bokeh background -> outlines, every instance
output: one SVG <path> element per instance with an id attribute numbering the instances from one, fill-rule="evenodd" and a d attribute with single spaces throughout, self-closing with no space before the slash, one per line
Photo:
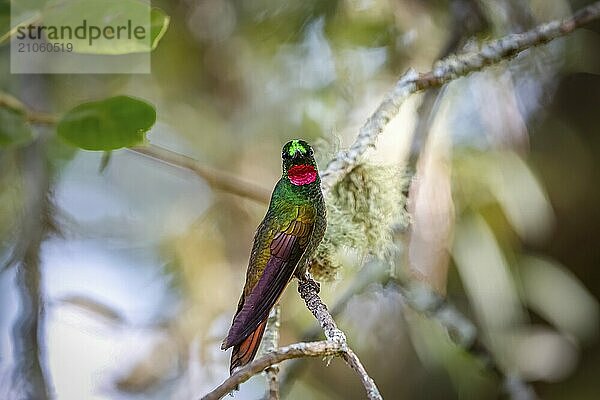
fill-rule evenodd
<path id="1" fill-rule="evenodd" d="M 412 225 L 395 233 L 396 256 L 380 260 L 349 248 L 341 256 L 344 265 L 335 281 L 322 284 L 323 299 L 332 306 L 345 296 L 336 319 L 386 399 L 492 399 L 502 396 L 502 382 L 477 359 L 455 345 L 436 322 L 407 308 L 397 285 L 373 268 L 428 281 L 476 323 L 482 338 L 504 369 L 521 374 L 543 399 L 596 399 L 600 393 L 600 344 L 598 340 L 598 299 L 600 295 L 600 162 L 600 24 L 596 22 L 566 37 L 433 91 L 411 97 L 366 158 L 369 164 L 398 168 L 411 177 L 387 182 L 406 190 Z M 55 399 L 193 399 L 210 390 L 227 377 L 229 354 L 220 350 L 242 286 L 253 233 L 266 211 L 265 204 L 217 190 L 190 172 L 126 150 L 115 151 L 102 171 L 102 153 L 78 150 L 57 138 L 52 127 L 34 126 L 38 139 L 24 148 L 0 149 L 0 259 L 5 267 L 0 274 L 0 398 L 11 399 L 39 361 L 46 389 Z M 151 75 L 10 75 L 7 44 L 0 47 L 0 87 L 36 110 L 59 114 L 83 102 L 125 93 L 144 99 L 156 106 L 159 119 L 148 135 L 149 141 L 270 190 L 280 175 L 280 148 L 289 139 L 301 137 L 315 144 L 322 169 L 336 150 L 349 144 L 395 80 L 409 67 L 426 72 L 439 57 L 474 47 L 478 41 L 525 30 L 539 23 L 564 16 L 591 2 L 555 0 L 428 0 L 266 1 L 154 0 L 171 18 L 169 29 L 152 56 Z M 364 395 L 358 379 L 341 361 L 304 360 L 282 388 L 285 399 L 361 399 Z M 282 345 L 297 341 L 316 324 L 291 285 L 282 300 Z M 241 387 L 236 399 L 258 399 L 264 395 L 264 377 L 258 375 Z M 366 276 L 378 276 L 351 296 L 346 296 Z M 28 300 L 40 298 L 41 314 Z"/>

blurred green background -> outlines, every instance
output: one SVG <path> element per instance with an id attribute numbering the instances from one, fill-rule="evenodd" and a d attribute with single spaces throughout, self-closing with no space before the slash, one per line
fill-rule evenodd
<path id="1" fill-rule="evenodd" d="M 349 248 L 340 255 L 344 265 L 336 281 L 322 284 L 323 299 L 331 306 L 371 267 L 420 277 L 444 294 L 476 323 L 486 344 L 505 370 L 520 373 L 543 399 L 597 399 L 600 393 L 600 344 L 598 340 L 600 189 L 600 130 L 600 23 L 596 21 L 564 38 L 525 52 L 512 60 L 457 80 L 440 90 L 412 96 L 366 157 L 369 163 L 406 169 L 411 174 L 408 207 L 413 224 L 396 235 L 396 257 L 383 261 Z M 56 399 L 192 399 L 206 393 L 228 376 L 228 354 L 220 350 L 242 287 L 254 230 L 265 213 L 265 204 L 217 190 L 194 174 L 125 149 L 113 152 L 104 170 L 101 152 L 79 150 L 57 137 L 52 126 L 33 125 L 34 141 L 0 150 L 0 398 L 14 399 L 36 370 L 36 339 L 45 389 Z M 435 60 L 491 39 L 567 15 L 590 2 L 557 0 L 293 1 L 167 0 L 151 2 L 171 17 L 170 26 L 152 56 L 151 75 L 10 75 L 9 44 L 0 46 L 0 87 L 34 110 L 60 115 L 80 103 L 123 94 L 146 100 L 156 108 L 157 120 L 147 140 L 270 190 L 280 175 L 280 147 L 289 139 L 301 137 L 315 145 L 321 169 L 338 149 L 349 145 L 368 116 L 407 67 L 429 72 Z M 502 382 L 477 359 L 455 346 L 435 321 L 407 309 L 396 284 L 376 279 L 342 305 L 336 319 L 386 399 L 491 399 L 502 397 Z M 284 383 L 284 399 L 359 399 L 365 397 L 358 378 L 339 360 L 309 359 Z M 298 341 L 315 323 L 291 284 L 282 300 L 282 345 Z M 264 378 L 258 375 L 242 386 L 236 399 L 258 399 L 264 395 Z M 39 296 L 42 313 L 23 300 Z M 402 187 L 401 179 L 388 184 Z"/>

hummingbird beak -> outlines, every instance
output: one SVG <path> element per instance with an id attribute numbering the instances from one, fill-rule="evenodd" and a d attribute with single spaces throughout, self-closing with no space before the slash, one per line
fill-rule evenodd
<path id="1" fill-rule="evenodd" d="M 301 152 L 299 151 L 295 151 L 293 157 L 291 158 L 295 161 L 298 161 L 302 156 Z"/>

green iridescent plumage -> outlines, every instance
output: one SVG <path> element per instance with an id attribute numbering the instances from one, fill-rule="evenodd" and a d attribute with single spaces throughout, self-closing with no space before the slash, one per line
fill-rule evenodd
<path id="1" fill-rule="evenodd" d="M 248 267 L 244 289 L 238 305 L 238 309 L 227 337 L 224 342 L 222 348 L 234 347 L 230 368 L 232 372 L 237 367 L 245 365 L 253 359 L 261 339 L 269 311 L 276 303 L 294 274 L 303 274 L 309 257 L 318 246 L 325 232 L 326 226 L 326 211 L 312 149 L 307 143 L 301 140 L 294 140 L 285 145 L 282 152 L 283 166 L 282 176 L 275 187 L 268 210 L 256 233 Z"/>

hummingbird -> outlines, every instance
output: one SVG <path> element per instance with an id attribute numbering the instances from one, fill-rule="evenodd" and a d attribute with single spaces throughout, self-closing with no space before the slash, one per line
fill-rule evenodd
<path id="1" fill-rule="evenodd" d="M 326 210 L 313 150 L 309 144 L 302 140 L 293 140 L 285 144 L 282 151 L 282 175 L 272 193 L 270 204 L 265 216 L 256 231 L 247 269 L 245 284 L 228 334 L 220 347 L 224 350 L 233 347 L 230 365 L 230 373 L 252 361 L 256 354 L 264 332 L 269 312 L 277 302 L 294 275 L 300 277 L 306 273 L 307 261 L 322 239 L 326 229 Z"/>

